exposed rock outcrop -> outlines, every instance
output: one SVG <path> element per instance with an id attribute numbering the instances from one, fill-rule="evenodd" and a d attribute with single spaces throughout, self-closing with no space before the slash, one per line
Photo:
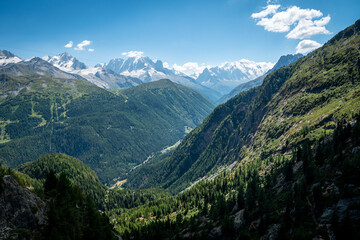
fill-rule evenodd
<path id="1" fill-rule="evenodd" d="M 0 191 L 0 239 L 5 239 L 11 236 L 28 232 L 33 236 L 36 236 L 36 232 L 45 224 L 46 220 L 45 214 L 46 212 L 46 204 L 35 194 L 29 190 L 21 186 L 16 179 L 9 175 L 5 175 L 0 182 L 1 186 Z"/>

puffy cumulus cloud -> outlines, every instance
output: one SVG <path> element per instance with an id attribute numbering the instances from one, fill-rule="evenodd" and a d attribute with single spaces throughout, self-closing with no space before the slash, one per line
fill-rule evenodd
<path id="1" fill-rule="evenodd" d="M 303 54 L 316 49 L 322 46 L 323 45 L 315 41 L 311 40 L 303 40 L 297 45 L 296 49 L 296 53 L 300 53 Z"/>
<path id="2" fill-rule="evenodd" d="M 268 31 L 275 32 L 289 32 L 286 38 L 303 39 L 314 35 L 321 34 L 327 34 L 331 33 L 324 27 L 331 20 L 330 16 L 320 18 L 324 15 L 321 11 L 313 9 L 302 9 L 296 6 L 293 6 L 279 11 L 281 5 L 272 5 L 270 4 L 265 7 L 263 11 L 256 13 L 252 13 L 251 17 L 257 20 L 257 25 L 262 26 Z M 292 30 L 290 29 L 295 26 Z"/>
<path id="3" fill-rule="evenodd" d="M 281 6 L 279 5 L 267 5 L 264 9 L 264 10 L 258 13 L 253 13 L 251 16 L 251 17 L 256 19 L 259 18 L 263 18 L 271 14 L 273 14 L 277 12 L 277 9 Z"/>
<path id="4" fill-rule="evenodd" d="M 323 34 L 330 34 L 330 33 L 325 27 L 325 25 L 329 23 L 330 19 L 332 19 L 328 16 L 315 21 L 309 20 L 304 19 L 300 21 L 294 29 L 286 35 L 287 38 L 296 39 L 300 39 L 309 38 L 314 35 Z"/>
<path id="5" fill-rule="evenodd" d="M 173 68 L 175 71 L 183 73 L 189 76 L 198 76 L 206 67 L 210 67 L 211 66 L 206 66 L 203 64 L 199 65 L 198 63 L 194 62 L 188 62 L 183 65 L 179 65 L 175 64 L 174 63 Z"/>
<path id="6" fill-rule="evenodd" d="M 94 49 L 88 49 L 89 52 L 94 52 L 96 50 Z"/>
<path id="7" fill-rule="evenodd" d="M 123 52 L 122 55 L 128 57 L 140 57 L 144 56 L 144 52 L 140 51 L 131 51 L 127 52 Z"/>
<path id="8" fill-rule="evenodd" d="M 322 16 L 322 13 L 320 11 L 312 9 L 301 9 L 297 6 L 293 6 L 285 10 L 286 11 L 275 12 L 272 17 L 266 18 L 267 17 L 262 17 L 257 23 L 257 25 L 263 26 L 267 31 L 278 32 L 285 32 L 290 31 L 290 27 L 299 21 L 305 19 L 311 19 Z M 261 12 L 257 14 L 261 14 L 263 12 Z"/>
<path id="9" fill-rule="evenodd" d="M 90 42 L 92 41 L 86 40 L 85 40 L 80 43 L 76 45 L 78 46 L 73 49 L 76 50 L 81 51 L 86 49 L 84 47 L 88 46 L 92 43 Z"/>
<path id="10" fill-rule="evenodd" d="M 68 43 L 63 47 L 68 48 L 72 48 L 73 44 L 73 41 L 69 41 L 69 43 Z"/>

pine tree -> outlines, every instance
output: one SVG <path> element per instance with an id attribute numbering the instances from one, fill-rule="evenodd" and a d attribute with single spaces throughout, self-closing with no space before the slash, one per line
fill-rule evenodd
<path id="1" fill-rule="evenodd" d="M 44 190 L 45 194 L 50 195 L 51 193 L 51 191 L 55 190 L 57 185 L 57 179 L 53 170 L 51 170 L 47 173 L 46 178 L 44 185 Z"/>

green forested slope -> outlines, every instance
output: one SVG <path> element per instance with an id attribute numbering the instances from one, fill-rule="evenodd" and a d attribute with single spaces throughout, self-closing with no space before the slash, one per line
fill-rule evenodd
<path id="1" fill-rule="evenodd" d="M 47 174 L 52 170 L 58 177 L 62 173 L 66 174 L 66 175 L 74 185 L 76 185 L 80 187 L 82 191 L 91 197 L 95 202 L 100 203 L 105 198 L 106 188 L 99 180 L 95 172 L 78 159 L 69 156 L 65 154 L 48 154 L 43 156 L 32 162 L 28 162 L 19 166 L 17 170 L 31 177 L 31 178 L 45 181 Z"/>
<path id="2" fill-rule="evenodd" d="M 245 162 L 273 154 L 289 152 L 306 138 L 313 140 L 319 139 L 322 135 L 331 133 L 339 119 L 350 119 L 358 113 L 360 108 L 360 51 L 358 47 L 360 43 L 360 20 L 358 22 L 338 34 L 326 44 L 290 66 L 281 68 L 268 75 L 264 80 L 263 85 L 241 94 L 216 108 L 203 124 L 190 133 L 170 157 L 155 169 L 157 174 L 148 175 L 140 180 L 138 173 L 142 174 L 147 173 L 140 168 L 132 173 L 127 184 L 131 187 L 146 186 L 161 186 L 177 192 L 211 171 L 215 171 L 217 167 L 239 161 Z M 143 166 L 148 168 L 152 166 Z"/>
<path id="3" fill-rule="evenodd" d="M 148 189 L 140 190 L 116 189 L 110 189 L 104 186 L 99 180 L 95 172 L 78 159 L 69 156 L 65 154 L 54 153 L 41 156 L 35 161 L 25 163 L 17 167 L 16 171 L 11 171 L 17 174 L 18 181 L 24 182 L 24 185 L 29 186 L 34 185 L 35 190 L 41 188 L 44 183 L 47 176 L 52 171 L 58 178 L 61 174 L 65 174 L 73 186 L 77 186 L 88 196 L 95 201 L 95 202 L 101 210 L 107 210 L 117 208 L 132 208 L 146 203 L 156 199 L 170 195 L 162 189 Z M 6 174 L 6 170 L 4 167 L 3 173 Z"/>
<path id="4" fill-rule="evenodd" d="M 173 197 L 156 200 L 147 204 L 130 209 L 114 209 L 108 212 L 109 218 L 114 218 L 115 228 L 124 239 L 239 239 L 359 239 L 358 227 L 360 223 L 360 193 L 359 189 L 360 177 L 360 118 L 359 116 L 349 122 L 339 122 L 332 135 L 327 135 L 315 142 L 305 139 L 292 154 L 280 154 L 276 156 L 262 157 L 254 161 L 242 164 L 235 171 L 222 173 L 210 181 L 203 181 L 195 185 L 190 189 Z M 264 166 L 265 161 L 270 165 Z"/>
<path id="5" fill-rule="evenodd" d="M 128 170 L 145 160 L 150 154 L 175 143 L 184 136 L 187 128 L 194 128 L 211 110 L 213 105 L 203 96 L 188 88 L 164 80 L 121 93 L 117 92 L 110 92 L 80 80 L 59 79 L 33 75 L 19 77 L 4 74 L 0 76 L 1 91 L 0 108 L 0 162 L 11 167 L 15 167 L 25 162 L 34 160 L 45 153 L 61 152 L 80 159 L 94 170 L 102 182 L 108 183 L 119 177 L 123 177 Z M 140 96 L 145 100 L 140 103 L 136 98 Z M 145 92 L 144 88 L 152 89 Z"/>

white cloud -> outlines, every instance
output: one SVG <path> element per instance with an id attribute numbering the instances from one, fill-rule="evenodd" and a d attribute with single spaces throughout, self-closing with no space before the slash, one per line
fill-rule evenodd
<path id="1" fill-rule="evenodd" d="M 88 49 L 89 52 L 94 52 L 96 50 L 92 49 Z"/>
<path id="2" fill-rule="evenodd" d="M 267 4 L 276 3 L 278 3 L 279 0 L 267 0 Z"/>
<path id="3" fill-rule="evenodd" d="M 259 18 L 263 18 L 271 14 L 272 14 L 276 13 L 277 9 L 281 6 L 279 5 L 267 5 L 264 9 L 264 10 L 258 13 L 253 13 L 251 16 L 251 17 L 256 19 Z"/>
<path id="4" fill-rule="evenodd" d="M 313 50 L 318 48 L 322 46 L 323 45 L 315 41 L 311 40 L 303 40 L 297 45 L 296 49 L 296 53 L 302 53 L 300 54 L 306 53 Z"/>
<path id="5" fill-rule="evenodd" d="M 205 66 L 204 64 L 200 65 L 198 63 L 194 62 L 188 62 L 183 65 L 179 65 L 175 64 L 173 65 L 173 69 L 178 72 L 180 72 L 190 76 L 197 76 L 207 67 L 211 67 L 209 66 Z"/>
<path id="6" fill-rule="evenodd" d="M 290 7 L 284 10 L 278 11 L 280 9 L 280 5 L 267 5 L 262 12 L 254 13 L 250 16 L 257 20 L 257 25 L 262 26 L 268 31 L 275 32 L 289 32 L 287 38 L 299 39 L 303 39 L 314 35 L 321 34 L 327 34 L 331 33 L 324 27 L 331 20 L 330 16 L 325 17 L 321 18 L 324 15 L 321 11 L 313 9 L 302 9 L 296 6 Z M 322 18 L 318 20 L 314 19 Z M 290 29 L 295 26 L 292 30 Z"/>
<path id="7" fill-rule="evenodd" d="M 140 57 L 144 56 L 143 54 L 145 53 L 141 51 L 130 51 L 128 52 L 123 52 L 122 55 L 128 57 Z"/>
<path id="8" fill-rule="evenodd" d="M 85 47 L 91 44 L 91 41 L 87 40 L 85 40 L 80 43 L 76 45 L 78 46 L 73 49 L 77 50 L 81 51 L 86 49 L 83 47 Z"/>
<path id="9" fill-rule="evenodd" d="M 63 47 L 68 48 L 72 48 L 73 44 L 73 41 L 69 41 L 69 43 L 68 43 Z"/>
<path id="10" fill-rule="evenodd" d="M 315 21 L 309 20 L 303 19 L 305 20 L 300 20 L 297 26 L 290 32 L 286 35 L 287 38 L 296 39 L 300 39 L 309 38 L 314 35 L 323 34 L 330 34 L 330 33 L 325 27 L 325 25 L 331 20 L 330 16 L 328 16 Z"/>

